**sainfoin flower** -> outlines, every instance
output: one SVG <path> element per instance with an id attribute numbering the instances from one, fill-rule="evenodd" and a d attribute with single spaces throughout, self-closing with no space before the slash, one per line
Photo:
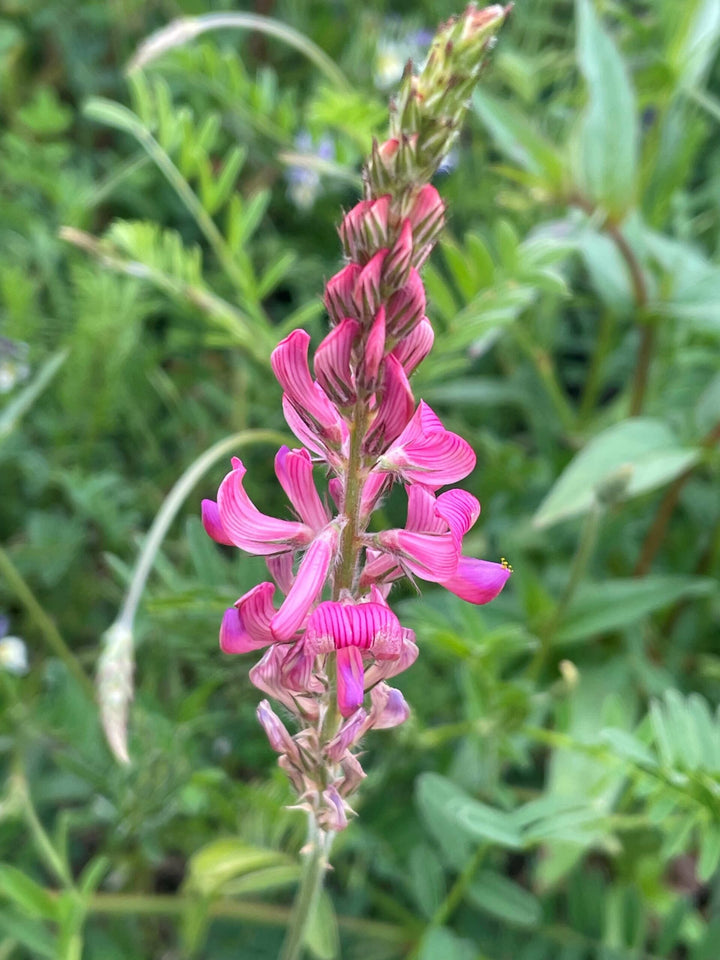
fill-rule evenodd
<path id="1" fill-rule="evenodd" d="M 467 78 L 476 75 L 489 39 L 506 14 L 500 6 L 480 12 L 470 6 L 460 20 L 449 22 L 419 78 L 407 73 L 396 104 L 388 140 L 375 146 L 365 173 L 365 196 L 342 220 L 339 231 L 347 262 L 326 284 L 324 300 L 331 328 L 317 348 L 311 365 L 309 334 L 298 328 L 282 340 L 272 353 L 271 367 L 282 389 L 284 417 L 300 445 L 280 448 L 275 459 L 275 475 L 291 506 L 280 518 L 264 514 L 245 489 L 246 467 L 234 458 L 214 500 L 203 500 L 202 517 L 206 532 L 216 541 L 265 558 L 270 578 L 249 590 L 224 612 L 219 643 L 227 654 L 262 653 L 249 674 L 253 684 L 294 718 L 296 730 L 291 733 L 266 699 L 258 706 L 258 719 L 300 799 L 320 828 L 332 832 L 345 828 L 350 810 L 348 799 L 365 776 L 354 750 L 368 730 L 395 727 L 409 717 L 410 706 L 387 681 L 411 666 L 419 652 L 413 632 L 402 625 L 387 600 L 394 582 L 405 577 L 437 584 L 472 604 L 485 604 L 499 594 L 511 573 L 508 565 L 463 555 L 463 538 L 479 518 L 481 504 L 467 491 L 451 487 L 473 472 L 477 458 L 467 441 L 447 428 L 424 400 L 416 403 L 409 378 L 431 349 L 434 337 L 420 271 L 444 225 L 444 201 L 427 179 L 449 149 L 467 98 Z M 405 527 L 368 533 L 373 512 L 393 484 L 405 487 L 408 503 Z M 459 70 L 461 85 L 446 83 Z M 327 492 L 315 484 L 326 477 Z"/>

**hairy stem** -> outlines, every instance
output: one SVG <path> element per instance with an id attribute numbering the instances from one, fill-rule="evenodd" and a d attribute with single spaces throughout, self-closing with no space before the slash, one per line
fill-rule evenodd
<path id="1" fill-rule="evenodd" d="M 327 832 L 318 827 L 314 813 L 309 814 L 308 840 L 300 883 L 290 918 L 279 960 L 301 960 L 305 937 L 322 885 L 328 862 L 333 836 L 332 832 Z"/>

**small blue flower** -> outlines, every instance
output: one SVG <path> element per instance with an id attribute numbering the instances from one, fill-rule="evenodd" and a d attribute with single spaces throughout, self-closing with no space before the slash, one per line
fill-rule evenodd
<path id="1" fill-rule="evenodd" d="M 318 144 L 314 144 L 312 137 L 308 131 L 303 130 L 295 137 L 295 146 L 298 152 L 308 157 L 308 164 L 296 164 L 288 166 L 285 174 L 288 184 L 288 195 L 297 208 L 308 211 L 314 205 L 321 187 L 321 179 L 319 173 L 312 165 L 312 159 L 328 161 L 335 159 L 335 149 L 333 141 L 328 136 L 323 136 Z"/>

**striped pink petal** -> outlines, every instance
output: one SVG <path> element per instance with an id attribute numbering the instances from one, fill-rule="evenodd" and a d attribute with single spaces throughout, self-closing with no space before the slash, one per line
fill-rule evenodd
<path id="1" fill-rule="evenodd" d="M 330 279 L 326 284 L 324 300 L 332 325 L 337 325 L 345 318 L 351 316 L 355 313 L 355 307 L 353 295 L 362 267 L 357 263 L 350 263 Z"/>
<path id="2" fill-rule="evenodd" d="M 371 689 L 379 682 L 392 678 L 409 668 L 416 660 L 419 652 L 413 631 L 405 629 L 400 655 L 396 660 L 377 661 L 371 664 L 365 672 L 365 690 Z"/>
<path id="3" fill-rule="evenodd" d="M 233 470 L 223 479 L 218 492 L 218 514 L 222 528 L 232 543 L 252 554 L 268 555 L 294 549 L 309 543 L 313 536 L 313 531 L 303 523 L 282 520 L 262 514 L 250 500 L 243 486 L 243 480 L 246 470 L 239 459 L 232 458 Z"/>
<path id="4" fill-rule="evenodd" d="M 468 602 L 481 605 L 490 602 L 501 592 L 511 573 L 510 569 L 505 565 L 473 558 L 462 557 L 453 576 L 442 582 L 442 586 Z"/>
<path id="5" fill-rule="evenodd" d="M 375 316 L 382 302 L 381 297 L 381 288 L 383 276 L 383 264 L 388 252 L 385 247 L 373 255 L 366 265 L 362 267 L 356 281 L 353 298 L 358 316 L 368 322 Z"/>
<path id="6" fill-rule="evenodd" d="M 439 534 L 427 534 L 401 529 L 392 529 L 375 534 L 373 540 L 375 544 L 395 557 L 412 573 L 427 581 L 443 583 L 455 574 L 459 560 L 459 546 L 451 532 Z"/>
<path id="7" fill-rule="evenodd" d="M 291 587 L 294 579 L 293 566 L 293 555 L 289 552 L 272 556 L 266 558 L 266 565 L 271 576 L 283 594 L 287 594 Z"/>
<path id="8" fill-rule="evenodd" d="M 467 491 L 459 489 L 451 489 L 439 495 L 436 502 L 436 514 L 446 521 L 458 543 L 462 538 L 475 523 L 480 515 L 480 505 L 478 500 Z"/>
<path id="9" fill-rule="evenodd" d="M 359 336 L 361 327 L 357 320 L 345 318 L 320 343 L 315 353 L 313 362 L 315 374 L 318 382 L 329 397 L 343 407 L 355 403 L 356 395 L 351 365 L 353 347 Z"/>
<path id="10" fill-rule="evenodd" d="M 361 708 L 354 712 L 342 725 L 337 733 L 324 749 L 326 756 L 333 762 L 338 762 L 349 748 L 355 744 L 365 733 L 368 716 L 365 710 Z"/>
<path id="11" fill-rule="evenodd" d="M 387 306 L 386 322 L 389 335 L 395 338 L 402 338 L 408 335 L 413 329 L 424 318 L 426 311 L 426 300 L 425 289 L 417 270 L 413 268 L 410 272 L 406 283 L 390 297 Z"/>
<path id="12" fill-rule="evenodd" d="M 276 611 L 273 602 L 275 587 L 272 582 L 262 582 L 242 596 L 235 604 L 245 629 L 256 644 L 265 645 L 274 641 L 270 626 Z"/>
<path id="13" fill-rule="evenodd" d="M 317 606 L 308 620 L 304 638 L 310 650 L 317 654 L 338 650 L 351 646 L 368 651 L 379 660 L 399 657 L 404 631 L 397 618 L 386 604 L 371 601 L 357 604 L 348 604 L 335 601 L 325 601 Z"/>
<path id="14" fill-rule="evenodd" d="M 414 400 L 411 388 L 401 364 L 394 356 L 390 355 L 385 358 L 382 366 L 383 376 L 378 410 L 366 436 L 363 447 L 366 453 L 373 455 L 378 453 L 399 436 L 408 423 L 412 415 Z"/>
<path id="15" fill-rule="evenodd" d="M 409 333 L 398 342 L 392 352 L 402 364 L 408 377 L 426 357 L 432 348 L 434 341 L 434 331 L 432 325 L 425 316 Z"/>
<path id="16" fill-rule="evenodd" d="M 307 550 L 300 564 L 292 586 L 280 608 L 271 621 L 270 628 L 274 639 L 281 642 L 291 639 L 303 623 L 311 607 L 323 588 L 338 541 L 339 534 L 338 527 L 332 524 L 314 541 Z"/>
<path id="17" fill-rule="evenodd" d="M 386 337 L 385 314 L 385 308 L 381 305 L 375 316 L 365 341 L 358 373 L 358 382 L 365 391 L 374 389 L 385 350 Z"/>
<path id="18" fill-rule="evenodd" d="M 279 450 L 275 460 L 275 472 L 282 487 L 303 522 L 316 531 L 325 527 L 329 521 L 330 517 L 319 496 L 313 480 L 313 465 L 308 451 L 304 449 L 290 451 L 286 445 Z"/>
<path id="19" fill-rule="evenodd" d="M 407 282 L 413 261 L 414 245 L 413 231 L 410 220 L 406 218 L 403 222 L 397 239 L 390 250 L 383 266 L 384 280 L 391 289 L 396 289 Z"/>
<path id="20" fill-rule="evenodd" d="M 475 466 L 476 456 L 470 445 L 458 435 L 446 430 L 429 406 L 421 401 L 411 421 L 392 445 L 378 460 L 376 468 L 397 473 L 406 481 L 421 483 L 433 489 L 460 480 L 469 474 Z"/>

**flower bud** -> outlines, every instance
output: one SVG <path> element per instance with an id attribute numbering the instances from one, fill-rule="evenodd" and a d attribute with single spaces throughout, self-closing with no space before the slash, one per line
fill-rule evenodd
<path id="1" fill-rule="evenodd" d="M 413 262 L 414 242 L 410 220 L 406 218 L 403 222 L 398 238 L 392 246 L 384 263 L 384 281 L 389 289 L 396 289 L 406 283 Z"/>

